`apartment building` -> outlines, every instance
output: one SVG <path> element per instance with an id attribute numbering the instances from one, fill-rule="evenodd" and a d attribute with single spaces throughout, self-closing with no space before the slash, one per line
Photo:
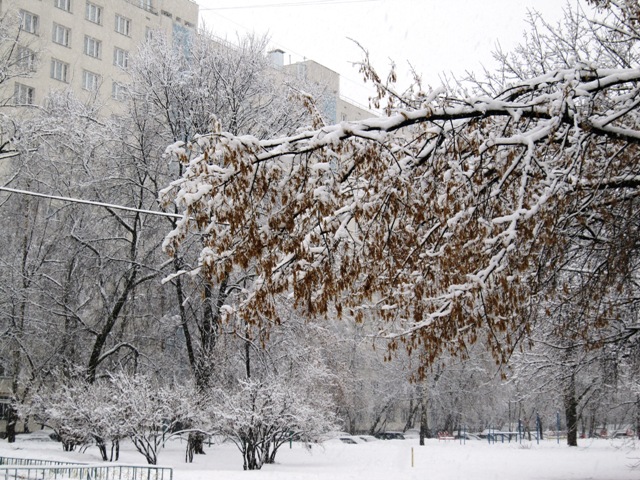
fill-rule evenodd
<path id="1" fill-rule="evenodd" d="M 29 76 L 9 80 L 0 87 L 0 102 L 16 105 L 36 105 L 41 103 L 51 91 L 69 88 L 78 95 L 89 98 L 97 94 L 97 100 L 104 104 L 122 98 L 124 90 L 123 85 L 127 79 L 125 71 L 131 57 L 142 42 L 155 31 L 163 31 L 176 43 L 186 42 L 197 31 L 199 8 L 195 0 L 0 0 L 0 14 L 19 21 L 21 30 L 17 58 L 22 67 L 32 71 Z M 276 50 L 269 53 L 275 66 L 288 74 L 323 85 L 327 92 L 322 107 L 325 118 L 329 123 L 355 120 L 370 117 L 373 113 L 341 97 L 339 89 L 339 74 L 311 60 L 283 66 L 284 52 Z"/>
<path id="2" fill-rule="evenodd" d="M 40 103 L 51 90 L 70 88 L 78 94 L 89 96 L 97 93 L 102 99 L 117 98 L 122 94 L 121 82 L 125 79 L 124 71 L 127 67 L 130 56 L 144 40 L 155 31 L 162 30 L 177 42 L 186 41 L 188 36 L 195 33 L 198 20 L 198 4 L 191 0 L 0 0 L 0 11 L 1 15 L 15 16 L 21 27 L 18 57 L 20 62 L 32 70 L 32 76 L 11 80 L 4 88 L 4 101 L 19 105 Z"/>
<path id="3" fill-rule="evenodd" d="M 373 112 L 342 97 L 340 93 L 340 77 L 338 73 L 312 60 L 308 60 L 284 65 L 284 51 L 277 49 L 269 53 L 272 64 L 276 67 L 281 69 L 288 75 L 316 83 L 324 87 L 325 91 L 323 98 L 323 104 L 319 106 L 326 121 L 330 124 L 346 121 L 355 121 L 376 116 Z"/>

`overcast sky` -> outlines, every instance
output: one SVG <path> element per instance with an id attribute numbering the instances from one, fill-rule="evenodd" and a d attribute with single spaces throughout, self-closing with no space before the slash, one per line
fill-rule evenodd
<path id="1" fill-rule="evenodd" d="M 491 66 L 492 54 L 498 43 L 507 51 L 522 40 L 528 10 L 535 9 L 553 24 L 560 19 L 566 4 L 564 0 L 197 0 L 205 26 L 220 37 L 232 41 L 239 35 L 250 33 L 267 33 L 271 39 L 270 47 L 285 50 L 285 63 L 312 59 L 340 73 L 342 78 L 341 93 L 364 104 L 369 93 L 363 86 L 357 70 L 350 64 L 363 58 L 359 49 L 349 38 L 356 40 L 367 49 L 381 74 L 386 72 L 391 59 L 395 60 L 401 77 L 408 78 L 408 61 L 423 77 L 425 83 L 437 87 L 441 73 L 461 74 L 466 70 L 481 71 L 481 65 Z"/>

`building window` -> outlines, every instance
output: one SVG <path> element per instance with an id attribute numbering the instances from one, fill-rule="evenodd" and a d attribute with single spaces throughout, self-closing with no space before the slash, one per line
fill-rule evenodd
<path id="1" fill-rule="evenodd" d="M 127 91 L 125 86 L 119 83 L 113 81 L 112 86 L 112 98 L 118 101 L 125 101 L 126 97 Z"/>
<path id="2" fill-rule="evenodd" d="M 139 7 L 143 9 L 148 11 L 152 11 L 153 9 L 153 7 L 152 0 L 139 0 Z"/>
<path id="3" fill-rule="evenodd" d="M 35 71 L 37 66 L 36 63 L 36 57 L 35 52 L 28 48 L 24 47 L 18 47 L 17 55 L 17 63 L 20 68 L 26 71 Z"/>
<path id="4" fill-rule="evenodd" d="M 114 50 L 114 65 L 124 69 L 128 68 L 128 60 L 129 52 L 116 47 Z"/>
<path id="5" fill-rule="evenodd" d="M 62 45 L 66 47 L 70 47 L 70 38 L 71 30 L 68 28 L 58 24 L 54 23 L 52 33 L 53 33 L 52 37 L 53 42 Z"/>
<path id="6" fill-rule="evenodd" d="M 121 34 L 126 36 L 130 36 L 131 20 L 120 15 L 116 14 L 115 19 L 115 31 Z"/>
<path id="7" fill-rule="evenodd" d="M 29 33 L 37 34 L 39 25 L 39 17 L 32 13 L 25 10 L 20 10 L 21 29 Z"/>
<path id="8" fill-rule="evenodd" d="M 14 103 L 17 105 L 33 105 L 35 98 L 35 89 L 24 84 L 16 83 L 14 90 Z"/>
<path id="9" fill-rule="evenodd" d="M 63 62 L 56 59 L 52 59 L 51 64 L 51 70 L 50 74 L 51 78 L 67 83 L 68 83 L 69 64 Z"/>
<path id="10" fill-rule="evenodd" d="M 98 24 L 102 24 L 102 7 L 92 3 L 87 2 L 86 7 L 86 19 L 94 23 Z"/>
<path id="11" fill-rule="evenodd" d="M 86 36 L 84 38 L 84 53 L 89 56 L 96 58 L 101 58 L 101 44 L 102 42 L 92 37 Z"/>
<path id="12" fill-rule="evenodd" d="M 100 81 L 100 77 L 98 74 L 85 70 L 83 72 L 83 89 L 94 92 L 98 90 Z"/>
<path id="13" fill-rule="evenodd" d="M 152 39 L 153 37 L 154 31 L 150 27 L 146 27 L 145 32 L 145 38 L 147 41 Z"/>
<path id="14" fill-rule="evenodd" d="M 307 77 L 307 65 L 303 63 L 298 63 L 297 66 L 297 75 L 299 79 L 306 79 Z"/>
<path id="15" fill-rule="evenodd" d="M 56 7 L 65 11 L 69 12 L 71 9 L 71 0 L 55 0 L 54 3 L 55 7 Z"/>

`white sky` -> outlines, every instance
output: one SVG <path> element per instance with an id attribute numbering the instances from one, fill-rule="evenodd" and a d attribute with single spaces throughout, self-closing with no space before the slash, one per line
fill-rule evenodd
<path id="1" fill-rule="evenodd" d="M 391 58 L 395 61 L 401 78 L 408 78 L 409 61 L 422 76 L 425 84 L 435 86 L 440 85 L 440 74 L 462 74 L 466 70 L 481 72 L 481 65 L 490 66 L 493 60 L 491 55 L 499 41 L 504 50 L 509 50 L 521 40 L 526 27 L 527 10 L 535 9 L 554 25 L 561 17 L 566 0 L 196 0 L 200 6 L 201 18 L 207 28 L 220 37 L 234 42 L 238 35 L 267 33 L 271 39 L 270 47 L 285 50 L 285 64 L 307 59 L 312 59 L 342 74 L 341 94 L 364 104 L 369 93 L 351 62 L 362 60 L 360 49 L 349 38 L 355 39 L 368 50 L 380 74 L 386 75 Z"/>

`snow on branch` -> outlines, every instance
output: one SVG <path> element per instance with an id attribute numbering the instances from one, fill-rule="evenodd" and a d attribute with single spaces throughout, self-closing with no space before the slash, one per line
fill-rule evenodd
<path id="1" fill-rule="evenodd" d="M 255 281 L 226 313 L 240 315 L 247 321 L 260 322 L 273 312 L 273 295 L 289 295 L 312 315 L 326 315 L 331 305 L 340 313 L 360 319 L 371 314 L 382 320 L 380 334 L 391 339 L 392 350 L 399 340 L 412 349 L 420 346 L 427 364 L 445 350 L 455 352 L 484 331 L 498 360 L 503 360 L 514 332 L 522 328 L 523 309 L 536 290 L 536 273 L 544 260 L 543 251 L 563 245 L 560 225 L 573 220 L 578 196 L 614 194 L 605 185 L 637 190 L 638 183 L 619 179 L 634 179 L 640 134 L 637 111 L 640 69 L 589 68 L 581 65 L 552 71 L 504 88 L 496 96 L 458 96 L 442 90 L 408 98 L 388 117 L 347 122 L 276 139 L 262 140 L 215 131 L 173 151 L 185 167 L 183 176 L 162 191 L 165 202 L 175 202 L 185 215 L 165 240 L 165 250 L 173 255 L 190 232 L 197 231 L 204 239 L 198 269 L 214 283 L 239 270 L 252 270 Z"/>

